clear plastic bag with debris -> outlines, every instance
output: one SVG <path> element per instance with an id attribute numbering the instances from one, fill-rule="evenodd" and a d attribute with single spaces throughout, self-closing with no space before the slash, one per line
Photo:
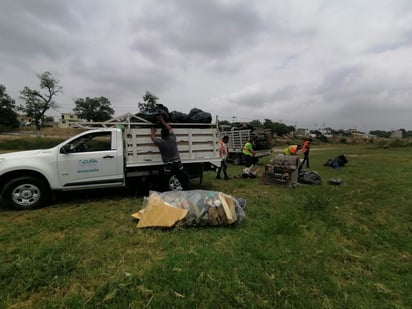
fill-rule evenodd
<path id="1" fill-rule="evenodd" d="M 175 225 L 184 226 L 226 226 L 240 223 L 245 217 L 246 200 L 242 198 L 236 198 L 230 195 L 220 192 L 201 190 L 191 190 L 187 191 L 169 191 L 161 193 L 154 191 L 150 192 L 149 197 L 145 198 L 143 209 L 137 214 L 131 215 L 139 220 L 137 227 L 157 226 L 162 227 L 170 227 Z M 152 216 L 153 225 L 145 219 Z M 166 222 L 159 222 L 161 218 L 165 218 Z"/>

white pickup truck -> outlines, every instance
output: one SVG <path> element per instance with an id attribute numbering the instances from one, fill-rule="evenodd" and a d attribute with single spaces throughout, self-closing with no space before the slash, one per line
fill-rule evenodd
<path id="1" fill-rule="evenodd" d="M 0 183 L 1 201 L 15 209 L 32 209 L 44 206 L 52 200 L 53 192 L 127 186 L 137 190 L 142 186 L 152 186 L 150 184 L 169 183 L 169 190 L 178 190 L 182 188 L 175 174 L 165 181 L 163 173 L 163 165 L 159 151 L 150 138 L 150 128 L 155 125 L 151 123 L 140 123 L 136 124 L 126 123 L 85 131 L 49 149 L 33 150 L 8 153 L 0 155 Z M 200 178 L 201 182 L 204 170 L 215 169 L 220 166 L 220 161 L 217 147 L 218 141 L 218 132 L 216 126 L 209 124 L 171 124 L 177 139 L 178 147 L 184 168 L 191 178 Z"/>

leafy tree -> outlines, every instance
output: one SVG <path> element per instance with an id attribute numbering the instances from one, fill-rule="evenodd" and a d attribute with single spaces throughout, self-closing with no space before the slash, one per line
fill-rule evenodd
<path id="1" fill-rule="evenodd" d="M 20 92 L 22 100 L 25 102 L 25 106 L 21 105 L 17 108 L 24 112 L 27 116 L 31 118 L 36 127 L 37 130 L 41 130 L 40 129 L 44 123 L 45 114 L 49 109 L 57 107 L 57 104 L 52 99 L 60 93 L 63 93 L 62 88 L 59 84 L 59 81 L 53 78 L 50 72 L 45 72 L 37 76 L 40 80 L 40 89 L 44 91 L 43 95 L 40 91 L 31 89 L 27 86 Z"/>
<path id="2" fill-rule="evenodd" d="M 319 139 L 321 141 L 326 143 L 330 141 L 328 139 L 321 131 L 317 130 L 313 130 L 315 131 L 311 131 L 311 134 L 315 134 L 317 139 Z"/>
<path id="3" fill-rule="evenodd" d="M 151 92 L 147 91 L 146 91 L 142 98 L 144 102 L 139 102 L 138 105 L 140 112 L 155 112 L 156 110 L 156 105 L 159 98 L 152 94 Z"/>
<path id="4" fill-rule="evenodd" d="M 279 136 L 283 136 L 288 134 L 294 131 L 295 130 L 294 126 L 289 126 L 285 124 L 278 122 L 273 122 L 269 119 L 265 119 L 263 125 L 264 128 L 266 129 L 270 129 L 271 131 Z"/>
<path id="5" fill-rule="evenodd" d="M 93 98 L 87 97 L 84 99 L 80 98 L 75 101 L 75 108 L 72 109 L 80 119 L 84 119 L 88 121 L 100 122 L 108 120 L 112 118 L 114 111 L 111 107 L 111 101 L 105 97 L 97 97 Z"/>
<path id="6" fill-rule="evenodd" d="M 0 131 L 3 131 L 4 129 L 11 128 L 15 128 L 19 126 L 19 122 L 17 118 L 18 114 L 14 111 L 15 105 L 15 100 L 10 97 L 6 92 L 6 88 L 5 86 L 0 84 Z"/>
<path id="7" fill-rule="evenodd" d="M 332 135 L 339 136 L 349 136 L 351 135 L 350 131 L 341 129 L 335 130 L 332 129 L 331 132 Z"/>
<path id="8" fill-rule="evenodd" d="M 251 127 L 258 128 L 263 128 L 263 125 L 261 121 L 259 120 L 253 120 L 249 122 L 249 124 Z"/>
<path id="9" fill-rule="evenodd" d="M 225 120 L 219 120 L 218 123 L 220 125 L 230 126 L 231 124 L 229 121 Z"/>
<path id="10" fill-rule="evenodd" d="M 389 138 L 391 136 L 391 132 L 389 131 L 379 130 L 375 130 L 373 131 L 369 131 L 369 134 L 371 134 L 375 135 L 380 138 Z"/>

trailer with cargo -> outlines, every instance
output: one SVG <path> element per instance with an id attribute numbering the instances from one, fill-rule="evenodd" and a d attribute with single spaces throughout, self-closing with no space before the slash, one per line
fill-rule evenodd
<path id="1" fill-rule="evenodd" d="M 232 128 L 228 130 L 221 130 L 219 133 L 221 140 L 225 135 L 229 137 L 228 147 L 229 149 L 229 154 L 228 161 L 232 162 L 233 164 L 238 165 L 243 164 L 243 157 L 242 153 L 244 145 L 249 141 L 253 139 L 255 144 L 254 148 L 256 157 L 261 158 L 269 155 L 273 152 L 270 144 L 264 134 L 260 134 L 250 129 L 240 129 Z"/>

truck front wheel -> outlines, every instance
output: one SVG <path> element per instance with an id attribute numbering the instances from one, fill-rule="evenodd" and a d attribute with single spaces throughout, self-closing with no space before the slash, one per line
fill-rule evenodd
<path id="1" fill-rule="evenodd" d="M 24 176 L 12 180 L 6 184 L 1 194 L 2 198 L 8 206 L 17 210 L 26 210 L 35 209 L 46 205 L 49 200 L 50 196 L 50 190 L 44 181 L 43 181 L 38 178 L 30 176 Z"/>

